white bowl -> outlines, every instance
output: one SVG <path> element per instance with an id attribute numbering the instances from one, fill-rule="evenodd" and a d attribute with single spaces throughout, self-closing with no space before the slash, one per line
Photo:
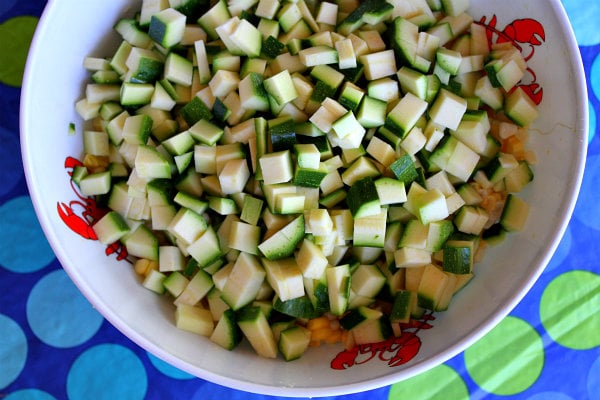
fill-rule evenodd
<path id="1" fill-rule="evenodd" d="M 31 49 L 24 80 L 21 109 L 22 153 L 29 190 L 43 229 L 62 266 L 89 301 L 121 332 L 143 348 L 181 369 L 204 379 L 241 390 L 283 396 L 331 396 L 382 387 L 410 377 L 440 364 L 463 350 L 490 330 L 516 306 L 538 277 L 552 256 L 571 216 L 582 177 L 587 144 L 588 112 L 585 78 L 574 36 L 560 1 L 510 0 L 499 2 L 472 0 L 470 12 L 476 19 L 497 17 L 496 27 L 500 32 L 517 19 L 530 18 L 538 21 L 545 30 L 545 41 L 537 46 L 524 45 L 524 51 L 534 50 L 530 64 L 543 91 L 539 120 L 533 125 L 530 144 L 540 160 L 535 167 L 535 180 L 523 194 L 532 210 L 523 232 L 509 235 L 505 242 L 488 250 L 484 260 L 476 267 L 476 279 L 456 296 L 447 312 L 434 314 L 433 328 L 418 332 L 421 343 L 418 353 L 408 362 L 392 367 L 379 358 L 364 362 L 371 353 L 358 355 L 354 366 L 341 370 L 332 369 L 330 363 L 343 348 L 339 346 L 325 346 L 311 350 L 296 362 L 258 358 L 249 347 L 243 346 L 230 353 L 206 339 L 174 328 L 172 305 L 142 287 L 134 273 L 113 255 L 107 256 L 99 243 L 76 234 L 63 223 L 57 212 L 58 203 L 78 200 L 71 186 L 65 165 L 66 156 L 80 156 L 82 146 L 81 133 L 69 134 L 69 124 L 74 121 L 78 129 L 83 124 L 74 110 L 74 102 L 81 98 L 88 74 L 82 67 L 82 60 L 89 55 L 106 56 L 115 48 L 118 38 L 111 28 L 119 16 L 132 16 L 140 1 L 50 1 L 40 21 Z M 518 31 L 521 42 L 532 38 L 521 25 Z M 384 358 L 400 354 L 397 348 L 388 348 Z M 83 210 L 72 204 L 80 217 Z"/>

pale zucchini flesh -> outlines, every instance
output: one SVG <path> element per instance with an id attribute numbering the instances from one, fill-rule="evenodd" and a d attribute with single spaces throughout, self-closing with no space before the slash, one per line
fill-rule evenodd
<path id="1" fill-rule="evenodd" d="M 534 179 L 534 166 L 526 148 L 526 131 L 539 115 L 536 103 L 518 86 L 528 65 L 518 50 L 505 44 L 489 46 L 484 32 L 468 13 L 469 0 L 411 1 L 414 15 L 405 18 L 404 2 L 377 0 L 359 2 L 217 1 L 207 5 L 195 0 L 148 3 L 135 17 L 121 19 L 114 27 L 123 40 L 107 59 L 87 57 L 84 64 L 90 73 L 84 96 L 74 107 L 87 124 L 83 132 L 84 163 L 71 176 L 83 195 L 105 200 L 111 211 L 93 225 L 101 244 L 121 243 L 132 260 L 155 263 L 143 273 L 143 286 L 174 301 L 176 326 L 204 336 L 231 351 L 245 338 L 260 356 L 297 360 L 313 343 L 306 321 L 326 315 L 337 320 L 358 345 L 387 339 L 402 324 L 421 317 L 425 309 L 440 312 L 451 306 L 451 298 L 473 278 L 473 263 L 484 242 L 497 243 L 508 233 L 524 229 L 530 206 L 518 194 Z M 386 304 L 389 316 L 375 309 L 373 304 Z M 283 325 L 275 320 L 282 314 L 294 320 Z"/>

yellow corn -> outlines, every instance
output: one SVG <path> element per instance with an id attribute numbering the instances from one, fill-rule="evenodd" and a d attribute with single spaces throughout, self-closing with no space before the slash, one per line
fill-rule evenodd
<path id="1" fill-rule="evenodd" d="M 306 325 L 307 329 L 311 332 L 311 341 L 310 346 L 315 347 L 319 346 L 323 343 L 332 344 L 342 342 L 346 334 L 346 332 L 341 327 L 337 318 L 338 317 L 326 315 L 309 320 Z"/>
<path id="2" fill-rule="evenodd" d="M 154 270 L 158 269 L 158 263 L 155 261 L 150 260 L 146 259 L 139 259 L 135 262 L 134 266 L 134 270 L 137 274 L 145 276 L 152 270 L 154 269 Z"/>
<path id="3" fill-rule="evenodd" d="M 308 321 L 307 328 L 312 331 L 323 328 L 328 327 L 329 327 L 329 321 L 326 317 L 322 316 L 322 317 L 315 318 Z"/>
<path id="4" fill-rule="evenodd" d="M 84 166 L 92 173 L 105 171 L 109 164 L 109 158 L 105 156 L 97 156 L 90 154 L 86 154 L 83 161 Z"/>
<path id="5" fill-rule="evenodd" d="M 332 344 L 340 342 L 342 338 L 342 331 L 340 330 L 335 330 L 337 331 L 333 331 L 329 332 L 328 338 L 327 336 L 324 340 L 324 341 L 329 344 Z"/>
<path id="6" fill-rule="evenodd" d="M 328 338 L 332 333 L 332 331 L 326 328 L 321 328 L 323 329 L 319 329 L 311 331 L 311 340 L 322 341 Z"/>

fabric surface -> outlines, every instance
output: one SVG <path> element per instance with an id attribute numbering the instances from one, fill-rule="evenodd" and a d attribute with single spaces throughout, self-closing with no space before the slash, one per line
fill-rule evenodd
<path id="1" fill-rule="evenodd" d="M 28 47 L 46 1 L 0 0 L 0 397 L 9 400 L 34 399 L 224 399 L 255 400 L 276 398 L 227 389 L 191 376 L 166 364 L 132 343 L 98 314 L 78 291 L 62 269 L 43 235 L 26 188 L 19 147 L 18 109 L 23 70 Z M 588 158 L 581 192 L 573 217 L 553 258 L 529 294 L 495 329 L 471 347 L 442 365 L 409 380 L 376 390 L 334 398 L 347 400 L 454 399 L 600 400 L 600 266 L 596 252 L 600 231 L 600 207 L 596 198 L 600 179 L 600 137 L 596 138 L 597 116 L 600 111 L 600 31 L 597 26 L 600 15 L 600 3 L 563 0 L 574 27 L 588 79 L 590 124 Z"/>

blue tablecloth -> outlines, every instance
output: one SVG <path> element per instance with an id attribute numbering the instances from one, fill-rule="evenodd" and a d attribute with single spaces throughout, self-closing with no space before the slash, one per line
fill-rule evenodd
<path id="1" fill-rule="evenodd" d="M 18 112 L 23 66 L 34 29 L 45 4 L 44 0 L 0 0 L 0 399 L 171 399 L 227 399 L 254 400 L 272 398 L 224 388 L 191 376 L 164 363 L 131 342 L 94 311 L 68 278 L 55 258 L 36 219 L 26 186 L 20 158 Z M 442 365 L 410 380 L 372 391 L 335 398 L 356 400 L 445 399 L 488 399 L 573 400 L 600 399 L 600 267 L 596 252 L 600 231 L 600 208 L 597 197 L 600 180 L 600 137 L 596 138 L 596 115 L 600 110 L 600 3 L 596 1 L 563 0 L 574 26 L 588 80 L 590 121 L 589 149 L 585 175 L 580 196 L 574 214 L 563 239 L 551 262 L 531 291 L 509 316 L 479 342 Z M 560 318 L 563 323 L 553 323 L 552 316 Z M 558 303 L 564 306 L 559 310 L 554 309 Z M 566 295 L 572 302 L 561 301 Z"/>

